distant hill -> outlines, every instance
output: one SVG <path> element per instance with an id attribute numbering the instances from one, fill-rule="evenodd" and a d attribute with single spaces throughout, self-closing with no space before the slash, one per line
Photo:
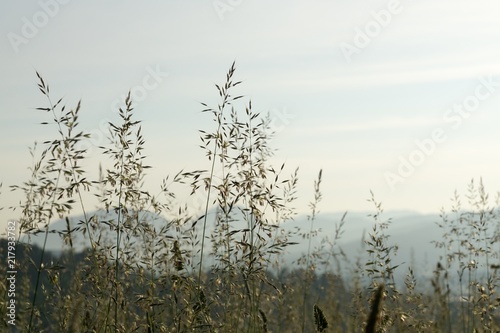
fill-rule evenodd
<path id="1" fill-rule="evenodd" d="M 413 250 L 416 261 L 428 260 L 435 261 L 437 255 L 431 241 L 440 239 L 442 232 L 436 224 L 440 219 L 437 214 L 431 214 L 425 215 L 409 211 L 407 212 L 386 212 L 382 219 L 391 217 L 392 223 L 387 231 L 391 236 L 391 241 L 399 244 L 400 254 L 404 261 L 409 262 Z M 360 246 L 362 237 L 370 232 L 374 222 L 373 218 L 369 217 L 369 213 L 358 212 L 354 213 L 347 213 L 342 235 L 339 242 L 348 252 L 356 252 L 356 248 Z M 333 239 L 335 232 L 335 224 L 339 223 L 344 212 L 319 214 L 313 224 L 313 229 L 317 230 L 317 236 L 313 238 L 312 247 L 319 246 L 322 239 L 326 237 Z M 65 233 L 68 226 L 66 220 L 57 220 L 50 224 L 49 233 L 46 248 L 50 251 L 59 251 L 65 246 L 61 234 Z M 299 231 L 303 233 L 310 232 L 310 223 L 306 216 L 298 216 L 293 220 L 283 223 L 281 227 L 288 231 Z M 89 246 L 88 238 L 79 232 L 73 234 L 73 246 L 76 251 L 80 251 Z M 167 220 L 147 211 L 143 216 L 151 225 L 158 229 L 166 224 Z M 307 241 L 298 236 L 293 240 L 301 243 L 290 248 L 290 257 L 296 257 L 306 250 Z M 24 235 L 20 240 L 42 247 L 44 240 L 44 232 L 29 236 Z M 70 230 L 76 227 L 84 220 L 84 216 L 74 216 L 69 219 Z M 116 219 L 115 213 L 93 212 L 89 216 L 96 214 L 102 220 Z M 208 235 L 213 225 L 214 212 L 209 214 Z M 114 237 L 114 232 L 104 226 L 105 233 L 110 238 Z"/>
<path id="2" fill-rule="evenodd" d="M 85 217 L 81 215 L 69 217 L 67 222 L 65 219 L 59 219 L 52 222 L 49 226 L 49 231 L 47 239 L 46 248 L 47 250 L 55 252 L 60 252 L 64 247 L 68 247 L 62 235 L 67 234 L 68 227 L 71 230 L 84 226 Z M 104 221 L 117 219 L 117 215 L 113 212 L 106 213 L 105 211 L 94 211 L 87 214 L 88 217 L 95 216 L 99 219 L 102 228 L 101 230 L 102 236 L 111 239 L 115 238 L 115 232 L 110 229 Z M 90 247 L 90 243 L 87 232 L 85 235 L 81 232 L 72 232 L 72 238 L 73 248 L 76 252 L 80 252 Z M 21 241 L 27 243 L 34 244 L 40 247 L 43 247 L 45 236 L 45 231 L 41 231 L 34 235 L 23 235 L 20 240 Z M 158 228 L 166 224 L 166 220 L 151 212 L 141 212 L 141 220 L 147 221 Z"/>
<path id="3" fill-rule="evenodd" d="M 444 263 L 443 250 L 437 248 L 432 242 L 442 240 L 443 231 L 436 223 L 442 221 L 438 214 L 421 214 L 409 211 L 386 212 L 380 217 L 383 222 L 391 217 L 392 222 L 386 232 L 390 236 L 388 243 L 398 245 L 397 255 L 393 260 L 393 264 L 401 264 L 402 268 L 398 270 L 400 274 L 405 274 L 408 266 L 417 267 L 420 275 L 430 276 L 438 262 Z M 347 213 L 338 244 L 352 262 L 360 255 L 365 255 L 362 246 L 363 237 L 367 238 L 374 224 L 374 219 L 366 212 L 357 212 L 353 213 Z M 299 233 L 309 233 L 311 225 L 306 216 L 297 216 L 294 220 L 288 221 L 281 225 L 285 232 L 294 234 L 290 240 L 299 244 L 288 247 L 283 257 L 284 264 L 294 266 L 297 259 L 307 251 L 308 245 L 308 240 L 303 238 Z M 336 226 L 342 218 L 343 212 L 319 214 L 314 222 L 313 228 L 318 234 L 311 240 L 311 249 L 330 246 L 324 240 L 333 240 Z M 67 220 L 58 220 L 51 223 L 46 247 L 49 251 L 58 252 L 65 246 L 61 234 L 67 230 Z M 167 220 L 149 212 L 143 212 L 143 218 L 153 227 L 158 230 L 167 224 Z M 76 251 L 80 252 L 89 247 L 89 238 L 79 232 L 73 234 L 73 246 Z M 29 242 L 39 247 L 43 247 L 44 233 L 30 236 Z M 212 210 L 209 215 L 206 236 L 211 234 L 215 214 Z M 117 217 L 112 213 L 94 212 L 101 220 L 112 219 Z M 79 221 L 83 220 L 83 216 L 76 216 L 69 219 L 71 229 L 78 226 Z M 103 234 L 113 240 L 116 234 L 105 226 Z M 233 223 L 235 229 L 247 227 L 239 222 Z M 211 243 L 206 241 L 206 251 L 210 250 Z M 168 231 L 172 237 L 176 238 L 176 231 Z M 28 237 L 24 236 L 21 240 L 28 243 Z M 200 230 L 202 223 L 200 222 L 196 227 Z"/>
<path id="4" fill-rule="evenodd" d="M 432 270 L 440 259 L 442 253 L 441 249 L 437 249 L 431 242 L 440 240 L 443 232 L 436 223 L 440 221 L 439 214 L 422 214 L 403 211 L 399 212 L 386 212 L 382 217 L 382 222 L 391 217 L 391 223 L 385 233 L 389 235 L 388 244 L 398 244 L 397 257 L 393 259 L 395 264 L 405 263 L 417 265 L 422 268 Z M 354 260 L 357 256 L 364 254 L 363 247 L 363 239 L 368 239 L 368 234 L 373 231 L 374 219 L 367 213 L 358 212 L 354 213 L 347 213 L 338 244 L 350 259 Z M 319 215 L 314 223 L 313 228 L 318 230 L 318 235 L 312 241 L 312 248 L 321 246 L 321 240 L 325 238 L 334 241 L 336 224 L 339 224 L 344 213 L 327 213 Z M 287 228 L 299 228 L 306 229 L 310 228 L 310 223 L 306 217 L 300 217 L 290 223 Z M 299 257 L 305 251 L 304 246 L 298 246 L 290 249 L 289 257 L 293 260 Z M 306 240 L 301 241 L 306 245 Z"/>

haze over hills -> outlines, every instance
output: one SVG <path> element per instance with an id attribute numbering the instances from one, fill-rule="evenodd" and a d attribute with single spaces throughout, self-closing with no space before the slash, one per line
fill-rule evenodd
<path id="1" fill-rule="evenodd" d="M 431 271 L 435 264 L 442 259 L 443 250 L 436 248 L 432 241 L 441 241 L 443 232 L 436 223 L 442 221 L 438 214 L 421 214 L 409 211 L 394 211 L 385 213 L 379 218 L 382 222 L 390 218 L 392 222 L 385 232 L 389 235 L 388 244 L 397 244 L 399 248 L 394 262 L 416 265 L 427 268 Z M 353 259 L 363 253 L 362 244 L 372 230 L 375 220 L 365 212 L 346 213 L 339 238 L 337 243 L 349 258 Z M 299 243 L 288 247 L 283 258 L 284 263 L 291 265 L 302 255 L 307 252 L 308 242 L 302 235 L 310 232 L 311 224 L 307 216 L 301 215 L 290 221 L 285 222 L 281 226 L 285 233 L 290 232 L 290 241 Z M 330 247 L 328 241 L 332 242 L 335 237 L 336 230 L 345 212 L 336 213 L 320 213 L 313 223 L 312 229 L 316 231 L 316 235 L 311 239 L 311 250 Z M 61 233 L 65 233 L 68 227 L 66 220 L 57 220 L 51 223 L 46 246 L 46 250 L 58 252 L 65 247 Z M 74 249 L 78 252 L 89 246 L 88 234 L 84 236 L 82 232 L 75 232 L 72 239 Z M 152 213 L 145 213 L 144 217 L 157 230 L 166 225 L 167 220 Z M 42 247 L 44 242 L 44 233 L 41 232 L 29 237 L 25 235 L 20 240 Z M 214 211 L 209 216 L 207 224 L 207 236 L 213 231 L 214 219 Z M 83 216 L 75 216 L 69 219 L 71 229 L 76 227 Z M 114 232 L 105 226 L 103 236 L 114 240 Z M 113 218 L 113 214 L 108 214 L 101 212 L 97 214 L 103 219 Z M 234 228 L 245 227 L 234 221 Z M 170 236 L 175 237 L 175 233 L 173 229 Z M 200 229 L 202 223 L 198 223 L 197 228 Z"/>
<path id="2" fill-rule="evenodd" d="M 388 211 L 379 216 L 378 224 L 391 220 L 390 226 L 383 233 L 388 236 L 385 244 L 389 247 L 396 245 L 398 249 L 395 254 L 391 253 L 390 266 L 399 266 L 394 272 L 396 283 L 403 283 L 410 267 L 416 279 L 420 281 L 420 288 L 432 288 L 431 282 L 434 277 L 437 265 L 446 266 L 446 249 L 436 247 L 435 242 L 449 242 L 443 236 L 445 232 L 450 232 L 452 225 L 442 229 L 437 223 L 443 224 L 443 220 L 439 214 L 422 214 L 411 211 Z M 326 270 L 341 274 L 345 277 L 359 276 L 355 269 L 366 269 L 364 266 L 371 261 L 365 242 L 373 231 L 375 221 L 371 212 L 346 213 L 337 241 L 334 240 L 345 211 L 335 213 L 320 213 L 314 221 L 312 228 L 314 235 L 311 239 L 311 252 L 322 253 L 322 258 L 316 257 L 316 271 L 320 273 Z M 298 265 L 297 261 L 308 252 L 309 242 L 307 235 L 311 230 L 311 222 L 306 215 L 300 215 L 281 224 L 279 234 L 289 234 L 288 241 L 296 244 L 288 246 L 280 258 L 271 258 L 271 263 L 279 263 L 270 269 L 293 269 L 303 267 Z M 489 259 L 489 264 L 486 264 L 484 256 L 469 257 L 471 252 L 466 249 L 468 239 L 463 239 L 477 226 L 468 224 L 464 221 L 460 226 L 455 217 L 450 215 L 450 220 L 457 229 L 463 228 L 461 236 L 452 235 L 453 245 L 447 249 L 448 253 L 456 252 L 461 241 L 461 251 L 467 252 L 460 262 L 454 261 L 449 268 L 451 283 L 457 283 L 459 271 L 466 269 L 462 264 L 475 260 L 477 267 L 476 276 L 484 276 L 486 266 L 499 265 L 499 258 L 493 255 Z M 61 249 L 68 248 L 61 236 L 67 229 L 67 220 L 57 220 L 51 223 L 45 250 L 55 253 L 61 253 Z M 162 234 L 167 236 L 167 251 L 171 250 L 171 240 L 186 237 L 171 227 L 164 231 L 169 221 L 151 212 L 143 212 L 142 219 L 157 231 L 163 228 Z M 207 220 L 204 265 L 208 269 L 215 259 L 211 256 L 213 244 L 209 238 L 215 228 L 215 211 L 210 211 Z M 83 251 L 90 246 L 89 237 L 81 232 L 73 232 L 72 236 L 73 248 L 77 253 Z M 233 243 L 237 244 L 242 234 L 235 231 L 247 229 L 246 221 L 238 220 L 231 223 L 230 232 L 235 230 Z M 497 218 L 489 220 L 488 237 L 498 237 L 500 225 Z M 116 241 L 116 234 L 103 224 L 102 239 L 106 238 L 112 247 Z M 30 236 L 29 242 L 39 248 L 43 247 L 45 234 L 41 232 Z M 198 241 L 194 252 L 199 252 L 202 226 L 203 222 L 199 219 L 194 234 Z M 101 221 L 116 219 L 115 213 L 107 214 L 101 211 L 88 214 L 97 214 Z M 69 219 L 71 229 L 76 227 L 83 216 L 74 216 Z M 133 238 L 131 242 L 136 244 L 133 251 L 140 251 L 143 240 Z M 197 253 L 191 253 L 192 257 L 191 263 L 195 268 L 199 261 Z M 480 248 L 484 246 L 484 241 L 471 240 L 475 247 Z M 490 248 L 489 253 L 500 253 L 500 248 Z M 182 249 L 189 251 L 186 247 L 184 240 L 180 242 Z M 20 240 L 28 243 L 28 238 L 25 234 Z M 497 243 L 492 239 L 491 246 L 498 247 Z M 187 222 L 191 226 L 194 219 Z M 341 251 L 345 256 L 338 255 Z"/>

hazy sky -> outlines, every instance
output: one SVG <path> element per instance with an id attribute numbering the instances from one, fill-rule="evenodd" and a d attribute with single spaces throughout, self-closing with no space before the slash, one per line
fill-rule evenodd
<path id="1" fill-rule="evenodd" d="M 216 106 L 218 96 L 214 84 L 223 82 L 227 70 L 235 59 L 237 66 L 236 79 L 244 81 L 235 92 L 251 99 L 255 110 L 272 115 L 277 133 L 271 144 L 277 150 L 273 162 L 277 166 L 286 161 L 288 173 L 300 166 L 299 211 L 307 211 L 307 204 L 312 198 L 312 182 L 323 167 L 323 211 L 356 211 L 373 209 L 366 200 L 371 189 L 386 209 L 409 209 L 424 212 L 434 212 L 447 205 L 455 188 L 464 194 L 468 181 L 482 177 L 492 195 L 500 188 L 499 164 L 500 118 L 500 4 L 495 1 L 430 0 L 372 1 L 259 1 L 226 0 L 188 1 L 23 1 L 5 0 L 0 3 L 0 92 L 0 152 L 2 157 L 0 180 L 3 184 L 0 206 L 9 206 L 20 200 L 7 187 L 28 180 L 30 160 L 28 149 L 34 142 L 56 137 L 56 130 L 38 124 L 49 116 L 34 109 L 46 105 L 46 99 L 37 91 L 35 70 L 39 71 L 50 85 L 53 98 L 63 97 L 69 108 L 82 99 L 81 126 L 94 134 L 93 144 L 102 144 L 99 134 L 99 123 L 117 119 L 116 105 L 131 88 L 136 98 L 136 116 L 142 120 L 149 164 L 154 166 L 147 181 L 154 189 L 161 178 L 179 170 L 208 168 L 209 164 L 199 146 L 198 129 L 213 130 L 214 124 L 208 114 L 201 113 L 200 101 Z M 98 149 L 92 149 L 87 166 L 95 173 L 100 158 Z M 2 222 L 17 215 L 5 209 L 1 212 Z"/>

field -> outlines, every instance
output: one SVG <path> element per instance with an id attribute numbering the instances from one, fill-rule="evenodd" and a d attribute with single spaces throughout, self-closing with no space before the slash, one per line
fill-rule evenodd
<path id="1" fill-rule="evenodd" d="M 32 151 L 31 179 L 9 189 L 22 193 L 24 200 L 18 207 L 9 207 L 17 212 L 15 251 L 15 297 L 8 296 L 11 286 L 6 269 L 0 272 L 1 313 L 7 313 L 0 320 L 1 331 L 35 332 L 390 332 L 500 332 L 500 298 L 498 294 L 500 262 L 500 199 L 490 198 L 481 181 L 472 181 L 464 197 L 471 209 L 462 208 L 462 196 L 456 192 L 449 210 L 443 209 L 439 226 L 442 231 L 431 245 L 443 252 L 441 258 L 430 258 L 433 272 L 420 272 L 418 265 L 402 272 L 397 260 L 398 244 L 391 237 L 391 219 L 385 217 L 381 203 L 371 194 L 373 226 L 364 239 L 363 252 L 357 257 L 346 256 L 340 244 L 348 216 L 336 221 L 335 234 L 320 247 L 311 245 L 318 234 L 315 225 L 322 202 L 322 170 L 312 185 L 311 196 L 308 219 L 302 228 L 292 231 L 283 227 L 294 218 L 299 170 L 283 165 L 271 166 L 269 160 L 273 153 L 268 141 L 272 136 L 269 118 L 253 111 L 250 101 L 242 111 L 232 105 L 242 96 L 232 96 L 237 85 L 234 63 L 227 73 L 225 82 L 215 86 L 221 100 L 215 109 L 203 103 L 203 111 L 213 118 L 212 128 L 200 130 L 200 147 L 207 163 L 196 170 L 180 172 L 164 179 L 157 193 L 145 192 L 144 185 L 149 167 L 143 151 L 146 138 L 135 115 L 129 94 L 119 112 L 120 122 L 111 123 L 107 144 L 99 148 L 105 160 L 98 179 L 89 179 L 84 166 L 87 152 L 82 143 L 90 136 L 79 129 L 80 103 L 70 109 L 60 99 L 53 103 L 48 84 L 38 75 L 38 86 L 48 102 L 37 111 L 47 113 L 45 125 L 54 130 L 55 137 Z M 61 255 L 19 241 L 21 235 L 41 234 L 48 240 L 50 221 L 67 220 L 67 229 L 59 234 L 65 244 Z M 302 246 L 304 254 L 292 265 L 283 264 L 283 256 L 291 246 Z M 199 213 L 180 199 L 179 187 L 202 203 L 203 212 Z M 83 234 L 88 243 L 84 252 L 75 251 L 73 241 Z M 85 199 L 91 194 L 99 200 L 99 215 Z M 7 262 L 10 243 L 3 242 L 1 250 L 2 263 Z M 15 318 L 9 318 L 11 300 L 15 300 Z M 83 212 L 81 220 L 72 221 L 76 211 Z M 153 219 L 162 219 L 162 225 L 153 224 Z M 396 279 L 396 271 L 405 278 Z"/>

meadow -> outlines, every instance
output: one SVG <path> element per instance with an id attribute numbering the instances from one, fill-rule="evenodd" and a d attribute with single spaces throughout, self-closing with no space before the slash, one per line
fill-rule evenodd
<path id="1" fill-rule="evenodd" d="M 295 205 L 299 168 L 270 164 L 272 130 L 269 117 L 254 111 L 249 100 L 242 109 L 236 107 L 244 98 L 232 93 L 241 82 L 235 80 L 235 66 L 233 62 L 223 83 L 215 87 L 220 99 L 216 108 L 203 103 L 201 109 L 213 119 L 212 127 L 200 130 L 200 149 L 207 162 L 199 168 L 166 177 L 155 193 L 144 190 L 149 167 L 144 152 L 145 137 L 135 116 L 130 93 L 118 111 L 119 121 L 110 124 L 107 144 L 99 147 L 103 160 L 98 179 L 90 179 L 84 167 L 88 152 L 82 143 L 90 136 L 79 128 L 81 105 L 66 107 L 61 99 L 54 101 L 47 83 L 37 72 L 38 87 L 48 102 L 36 112 L 46 112 L 47 120 L 44 124 L 56 135 L 30 151 L 33 160 L 30 179 L 9 189 L 21 193 L 24 199 L 17 207 L 5 207 L 17 212 L 15 327 L 7 316 L 1 316 L 1 332 L 370 332 L 500 332 L 500 297 L 498 293 L 500 262 L 500 198 L 490 198 L 481 181 L 471 181 L 466 195 L 455 193 L 450 210 L 443 209 L 439 226 L 442 232 L 431 245 L 442 250 L 442 258 L 431 258 L 434 269 L 426 279 L 417 265 L 401 273 L 405 278 L 401 281 L 394 277 L 399 270 L 397 240 L 391 238 L 391 219 L 384 217 L 382 205 L 371 192 L 373 226 L 363 242 L 363 253 L 354 258 L 347 256 L 338 242 L 348 226 L 348 215 L 337 221 L 334 235 L 320 247 L 310 246 L 317 233 L 314 226 L 322 203 L 322 170 L 311 185 L 310 202 L 308 219 L 295 234 L 283 227 L 296 216 Z M 65 243 L 60 256 L 38 247 L 20 241 L 20 235 L 42 234 L 48 240 L 51 220 L 67 220 L 67 229 L 58 233 Z M 0 271 L 0 313 L 9 313 L 7 270 Z M 203 212 L 199 213 L 180 199 L 179 188 L 202 200 Z M 302 246 L 304 254 L 292 265 L 283 264 L 283 256 L 291 246 Z M 88 241 L 85 252 L 75 252 L 73 241 L 82 233 Z M 101 214 L 97 214 L 86 199 L 90 194 L 98 200 Z M 7 262 L 8 245 L 1 244 L 0 255 L 2 263 Z M 73 221 L 75 211 L 83 212 L 81 220 Z M 162 225 L 151 223 L 155 217 L 162 218 Z"/>

